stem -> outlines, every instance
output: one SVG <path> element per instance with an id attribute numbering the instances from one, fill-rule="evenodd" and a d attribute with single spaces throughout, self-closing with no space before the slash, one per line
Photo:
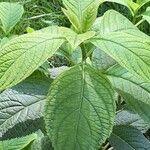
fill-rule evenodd
<path id="1" fill-rule="evenodd" d="M 145 19 L 142 19 L 134 25 L 137 27 L 145 21 Z"/>
<path id="2" fill-rule="evenodd" d="M 85 61 L 87 57 L 85 44 L 81 44 L 82 56 L 82 61 Z"/>

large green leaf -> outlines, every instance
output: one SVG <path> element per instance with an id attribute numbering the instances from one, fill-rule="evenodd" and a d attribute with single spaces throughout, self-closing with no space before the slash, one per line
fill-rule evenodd
<path id="1" fill-rule="evenodd" d="M 27 146 L 38 137 L 37 136 L 36 134 L 32 134 L 21 138 L 17 138 L 9 140 L 4 141 L 0 141 L 0 150 L 22 150 Z"/>
<path id="2" fill-rule="evenodd" d="M 23 14 L 24 11 L 23 6 L 17 3 L 4 2 L 0 2 L 0 19 L 2 23 L 2 28 L 6 34 L 10 32 L 17 23 L 21 18 Z"/>
<path id="3" fill-rule="evenodd" d="M 97 10 L 99 6 L 100 2 L 100 0 L 63 0 L 63 3 L 66 8 L 67 9 L 63 9 L 63 11 L 65 14 L 69 19 L 76 31 L 81 32 L 79 33 L 85 32 L 91 27 L 96 18 L 97 14 Z"/>
<path id="4" fill-rule="evenodd" d="M 146 121 L 150 124 L 150 115 L 149 111 L 150 107 L 150 83 L 147 83 L 140 79 L 135 77 L 135 76 L 130 73 L 125 69 L 118 65 L 114 65 L 114 66 L 108 69 L 107 72 L 106 72 L 110 80 L 114 87 L 121 96 L 122 96 L 129 106 L 130 107 L 136 112 Z"/>
<path id="5" fill-rule="evenodd" d="M 104 16 L 102 21 L 100 21 L 101 25 L 99 31 L 99 35 L 94 37 L 91 41 L 94 45 L 102 50 L 114 59 L 122 66 L 126 68 L 127 70 L 135 75 L 144 79 L 149 82 L 150 82 L 150 46 L 149 41 L 150 43 L 150 37 L 149 37 L 141 32 L 126 18 L 117 12 L 112 10 L 106 12 Z"/>
<path id="6" fill-rule="evenodd" d="M 32 76 L 28 78 L 24 81 L 16 86 L 1 93 L 0 96 L 0 115 L 1 113 L 0 122 L 0 133 L 2 134 L 6 132 L 9 129 L 13 127 L 17 124 L 21 122 L 24 122 L 22 125 L 26 127 L 28 125 L 23 121 L 34 120 L 43 116 L 43 109 L 45 102 L 45 97 L 47 94 L 51 81 L 46 76 L 42 74 L 38 71 L 39 72 L 35 72 Z"/>
<path id="7" fill-rule="evenodd" d="M 23 80 L 31 74 L 40 66 L 50 57 L 51 57 L 62 44 L 65 40 L 62 36 L 62 34 L 59 28 L 57 27 L 52 27 L 46 32 L 35 32 L 28 34 L 23 35 L 13 39 L 11 41 L 4 45 L 0 51 L 0 91 L 1 91 L 7 88 L 15 85 Z"/>
<path id="8" fill-rule="evenodd" d="M 150 141 L 144 137 L 144 135 L 138 130 L 133 127 L 127 126 L 116 126 L 115 128 L 114 126 L 113 132 L 109 140 L 111 145 L 116 149 L 114 150 L 120 150 L 121 147 L 121 150 L 149 150 L 150 148 Z"/>
<path id="9" fill-rule="evenodd" d="M 51 86 L 47 100 L 46 106 L 45 117 L 46 125 L 48 133 L 55 149 L 60 150 L 70 149 L 70 150 L 75 149 L 80 149 L 84 150 L 91 149 L 97 149 L 99 145 L 101 145 L 109 136 L 112 130 L 113 125 L 114 121 L 115 109 L 115 102 L 113 97 L 114 93 L 109 82 L 105 76 L 99 73 L 89 66 L 87 65 L 81 64 L 77 65 L 58 76 Z"/>

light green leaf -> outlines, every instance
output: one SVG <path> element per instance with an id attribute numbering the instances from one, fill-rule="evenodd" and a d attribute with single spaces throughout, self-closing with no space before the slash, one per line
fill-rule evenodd
<path id="1" fill-rule="evenodd" d="M 148 7 L 146 11 L 142 14 L 144 20 L 145 19 L 150 25 L 150 7 Z"/>
<path id="2" fill-rule="evenodd" d="M 114 87 L 117 91 L 124 99 L 127 103 L 130 108 L 134 111 L 138 113 L 144 120 L 150 124 L 150 115 L 149 111 L 150 107 L 150 83 L 147 83 L 140 79 L 135 77 L 135 76 L 130 73 L 125 69 L 119 66 L 120 65 L 116 65 L 107 70 L 106 74 L 107 74 L 110 80 Z"/>
<path id="3" fill-rule="evenodd" d="M 88 31 L 92 25 L 95 20 L 97 15 L 97 11 L 101 0 L 70 0 L 63 0 L 63 3 L 66 8 L 67 9 L 63 9 L 63 11 L 70 21 L 77 32 L 82 33 Z"/>
<path id="4" fill-rule="evenodd" d="M 99 22 L 101 23 L 101 27 L 99 30 L 99 35 L 93 38 L 91 41 L 94 45 L 102 50 L 130 72 L 135 75 L 142 78 L 146 81 L 150 82 L 150 46 L 149 41 L 150 43 L 150 37 L 146 35 L 141 32 L 126 18 L 117 12 L 112 10 L 106 12 L 103 18 L 103 21 Z"/>
<path id="5" fill-rule="evenodd" d="M 51 86 L 47 100 L 46 107 L 45 115 L 46 127 L 51 140 L 55 149 L 60 150 L 65 150 L 66 148 L 70 150 L 75 149 L 80 149 L 84 150 L 91 149 L 97 149 L 109 136 L 112 130 L 113 125 L 114 121 L 115 111 L 115 106 L 114 93 L 109 82 L 105 76 L 99 73 L 89 66 L 87 65 L 81 64 L 76 66 L 66 71 L 58 77 L 55 80 Z"/>
<path id="6" fill-rule="evenodd" d="M 28 34 L 23 35 L 13 39 L 9 42 L 3 46 L 0 52 L 0 91 L 13 86 L 17 84 L 33 73 L 36 69 L 44 63 L 47 59 L 53 55 L 62 44 L 65 40 L 61 33 L 59 28 L 57 27 L 51 27 L 51 31 L 49 28 L 49 31 L 45 32 L 35 32 Z"/>
<path id="7" fill-rule="evenodd" d="M 68 28 L 63 27 L 59 28 L 61 29 L 62 33 L 67 40 L 71 45 L 72 49 L 74 49 L 74 50 L 83 42 L 95 36 L 95 32 L 93 31 L 88 31 L 82 34 L 78 34 L 72 30 Z"/>
<path id="8" fill-rule="evenodd" d="M 9 33 L 18 22 L 21 18 L 23 14 L 24 11 L 23 6 L 18 3 L 2 2 L 0 2 L 0 19 L 2 23 L 2 28 L 6 34 Z"/>
<path id="9" fill-rule="evenodd" d="M 109 140 L 111 145 L 116 149 L 114 150 L 120 150 L 121 147 L 121 150 L 149 150 L 150 148 L 150 141 L 144 137 L 144 136 L 140 131 L 133 127 L 127 126 L 116 126 L 116 128 L 115 126 L 112 134 Z"/>
<path id="10" fill-rule="evenodd" d="M 116 126 L 121 125 L 125 125 L 132 126 L 136 128 L 142 132 L 143 133 L 145 133 L 150 128 L 150 124 L 147 123 L 142 119 L 141 118 L 138 114 L 128 110 L 121 110 L 123 111 L 119 111 L 116 116 Z"/>
<path id="11" fill-rule="evenodd" d="M 21 150 L 27 146 L 38 137 L 37 136 L 36 134 L 32 134 L 21 138 L 17 138 L 9 140 L 4 141 L 0 141 L 0 150 Z"/>
<path id="12" fill-rule="evenodd" d="M 40 131 L 36 132 L 37 136 L 37 139 L 26 149 L 24 150 L 52 150 L 52 146 L 50 141 L 48 137 L 46 136 L 39 130 Z"/>
<path id="13" fill-rule="evenodd" d="M 0 115 L 1 113 L 0 122 L 0 134 L 2 134 L 6 132 L 9 129 L 13 127 L 17 124 L 31 119 L 34 120 L 43 116 L 43 109 L 45 102 L 45 98 L 47 94 L 51 82 L 52 81 L 45 76 L 45 75 L 38 71 L 21 83 L 14 87 L 5 91 L 0 94 Z M 24 123 L 24 126 L 26 126 L 26 123 Z"/>

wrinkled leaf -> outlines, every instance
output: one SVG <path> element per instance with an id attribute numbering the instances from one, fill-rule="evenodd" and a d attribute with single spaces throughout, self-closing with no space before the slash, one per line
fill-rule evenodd
<path id="1" fill-rule="evenodd" d="M 108 76 L 112 84 L 116 90 L 124 99 L 127 103 L 130 108 L 134 111 L 138 113 L 144 120 L 150 124 L 150 115 L 149 111 L 150 107 L 150 83 L 147 83 L 140 79 L 135 77 L 135 76 L 130 73 L 125 69 L 118 65 L 114 65 L 114 66 L 108 69 L 106 73 Z"/>
<path id="2" fill-rule="evenodd" d="M 71 150 L 74 149 L 80 149 L 84 150 L 91 149 L 97 149 L 109 136 L 112 130 L 113 125 L 114 121 L 115 109 L 115 102 L 113 97 L 114 93 L 109 82 L 105 76 L 99 73 L 89 66 L 82 64 L 81 65 L 77 65 L 70 69 L 66 71 L 55 79 L 55 80 L 51 86 L 47 100 L 45 113 L 46 127 L 51 140 L 53 144 L 54 149 L 61 150 L 66 148 Z"/>
<path id="3" fill-rule="evenodd" d="M 6 132 L 6 131 L 14 126 L 18 123 L 30 120 L 32 119 L 33 120 L 42 116 L 43 116 L 43 108 L 45 103 L 44 101 L 51 82 L 49 79 L 38 71 L 39 72 L 35 72 L 32 76 L 28 78 L 24 81 L 16 86 L 1 93 L 0 96 L 0 115 L 1 113 L 0 122 L 0 133 L 2 134 Z M 26 126 L 25 122 L 24 125 L 25 126 Z"/>
<path id="4" fill-rule="evenodd" d="M 91 41 L 94 45 L 102 50 L 130 72 L 135 75 L 142 78 L 146 81 L 150 82 L 150 46 L 149 41 L 150 43 L 150 38 L 146 35 L 141 32 L 126 18 L 117 12 L 112 10 L 106 12 L 103 18 L 103 21 L 99 22 L 101 23 L 101 27 L 99 30 L 99 35 L 93 38 Z"/>

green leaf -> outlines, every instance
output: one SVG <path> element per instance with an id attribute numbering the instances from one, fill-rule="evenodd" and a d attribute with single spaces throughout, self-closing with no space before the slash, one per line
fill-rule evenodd
<path id="1" fill-rule="evenodd" d="M 21 83 L 14 87 L 5 91 L 0 94 L 0 115 L 1 113 L 0 122 L 0 133 L 2 134 L 6 132 L 9 129 L 13 127 L 17 124 L 28 120 L 34 120 L 43 116 L 43 109 L 45 102 L 45 98 L 47 94 L 51 81 L 50 79 L 49 79 L 38 71 Z M 26 122 L 22 125 L 26 126 Z"/>
<path id="2" fill-rule="evenodd" d="M 72 30 L 68 28 L 62 27 L 60 28 L 63 33 L 62 33 L 67 40 L 71 45 L 72 49 L 76 49 L 81 43 L 95 36 L 95 32 L 93 31 L 88 31 L 82 34 L 78 34 Z"/>
<path id="3" fill-rule="evenodd" d="M 66 8 L 67 9 L 63 9 L 63 11 L 70 21 L 77 32 L 82 33 L 88 31 L 92 25 L 95 20 L 97 15 L 97 11 L 100 3 L 102 1 L 98 0 L 77 0 L 79 1 L 73 0 L 63 0 L 63 3 Z"/>
<path id="4" fill-rule="evenodd" d="M 150 128 L 150 124 L 147 123 L 142 119 L 141 118 L 138 114 L 133 112 L 134 111 L 128 110 L 121 110 L 123 111 L 119 111 L 116 116 L 116 126 L 121 125 L 125 125 L 132 126 L 136 128 L 142 132 L 143 133 L 145 133 Z"/>
<path id="5" fill-rule="evenodd" d="M 130 72 L 136 76 L 143 78 L 146 81 L 150 82 L 150 46 L 149 41 L 150 43 L 150 37 L 146 35 L 141 32 L 126 18 L 117 12 L 112 10 L 106 12 L 101 22 L 101 27 L 99 30 L 99 35 L 91 39 L 91 41 L 94 45 L 102 50 Z"/>
<path id="6" fill-rule="evenodd" d="M 37 136 L 37 139 L 26 149 L 29 150 L 52 150 L 52 146 L 48 137 L 46 136 L 39 130 L 40 131 L 36 132 Z"/>
<path id="7" fill-rule="evenodd" d="M 137 0 L 137 2 L 135 2 L 141 6 L 141 7 L 150 2 L 150 0 Z"/>
<path id="8" fill-rule="evenodd" d="M 0 52 L 0 91 L 13 86 L 17 84 L 33 73 L 36 69 L 44 63 L 47 59 L 53 55 L 62 44 L 65 40 L 63 36 L 58 27 L 52 27 L 46 32 L 35 32 L 28 34 L 23 35 L 13 39 L 9 42 L 3 46 Z"/>
<path id="9" fill-rule="evenodd" d="M 55 149 L 59 150 L 70 149 L 68 150 L 76 149 L 80 149 L 84 150 L 91 149 L 97 149 L 109 136 L 112 130 L 113 125 L 114 121 L 115 111 L 115 106 L 114 93 L 109 82 L 105 76 L 99 73 L 89 66 L 87 65 L 81 64 L 76 66 L 66 71 L 55 79 L 51 86 L 47 100 L 46 107 L 45 115 L 46 127 L 54 148 Z"/>
<path id="10" fill-rule="evenodd" d="M 18 22 L 21 18 L 23 14 L 24 10 L 23 6 L 18 3 L 2 2 L 0 2 L 0 19 L 2 23 L 2 28 L 6 34 L 9 33 Z"/>
<path id="11" fill-rule="evenodd" d="M 144 20 L 145 19 L 150 25 L 150 7 L 148 7 L 146 11 L 142 14 Z"/>
<path id="12" fill-rule="evenodd" d="M 120 150 L 121 147 L 121 150 L 146 150 L 150 149 L 150 141 L 144 137 L 144 135 L 138 130 L 133 127 L 127 126 L 116 126 L 115 128 L 114 126 L 113 132 L 109 140 L 111 145 L 116 149 L 114 150 Z"/>
<path id="13" fill-rule="evenodd" d="M 106 71 L 107 69 L 117 63 L 116 62 L 116 61 L 111 58 L 111 57 L 101 50 L 97 48 L 93 51 L 92 58 L 92 63 L 95 68 L 102 71 Z"/>
<path id="14" fill-rule="evenodd" d="M 21 150 L 27 146 L 38 137 L 37 136 L 36 134 L 32 134 L 21 138 L 17 138 L 9 140 L 4 141 L 0 141 L 0 150 Z"/>
<path id="15" fill-rule="evenodd" d="M 149 112 L 150 106 L 150 83 L 147 83 L 140 79 L 136 77 L 130 73 L 125 69 L 118 65 L 114 65 L 114 66 L 108 69 L 106 73 L 111 82 L 113 86 L 116 90 L 124 99 L 127 103 L 130 108 L 134 111 L 138 113 L 144 120 L 150 124 L 150 116 Z"/>

